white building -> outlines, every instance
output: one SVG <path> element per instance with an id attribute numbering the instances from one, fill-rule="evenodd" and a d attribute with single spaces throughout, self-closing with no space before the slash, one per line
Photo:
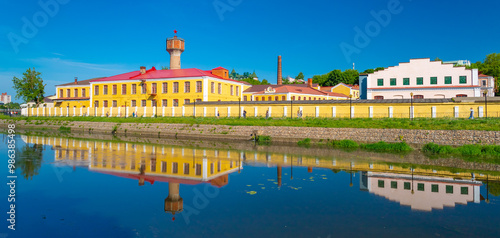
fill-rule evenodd
<path id="1" fill-rule="evenodd" d="M 390 67 L 370 74 L 360 75 L 361 99 L 410 99 L 413 92 L 413 99 L 468 97 L 481 97 L 481 87 L 478 80 L 478 69 L 467 69 L 464 67 L 456 67 L 452 64 L 444 64 L 440 61 L 432 61 L 428 58 L 423 59 L 411 59 L 410 62 L 401 63 L 397 66 Z"/>
<path id="2" fill-rule="evenodd" d="M 483 74 L 479 74 L 479 82 L 481 89 L 481 90 L 484 94 L 485 90 L 487 93 L 487 97 L 494 97 L 495 85 L 495 78 L 492 76 L 485 75 Z"/>
<path id="3" fill-rule="evenodd" d="M 7 104 L 11 102 L 11 96 L 9 95 L 6 94 L 8 93 L 2 93 L 0 97 L 0 101 L 4 103 L 5 104 Z"/>

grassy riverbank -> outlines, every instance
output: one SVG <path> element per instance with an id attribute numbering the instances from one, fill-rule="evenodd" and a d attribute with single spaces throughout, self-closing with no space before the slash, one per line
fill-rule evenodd
<path id="1" fill-rule="evenodd" d="M 21 120 L 25 120 L 45 122 L 50 122 L 54 125 L 54 122 L 73 121 L 107 122 L 124 123 L 159 123 L 192 124 L 224 125 L 245 126 L 280 126 L 303 127 L 343 128 L 366 128 L 409 129 L 440 130 L 474 130 L 497 131 L 500 127 L 500 118 L 478 119 L 473 120 L 449 118 L 418 118 L 412 121 L 408 119 L 387 118 L 381 119 L 358 118 L 354 119 L 309 118 L 300 119 L 280 118 L 273 118 L 269 119 L 261 118 L 226 118 L 178 117 L 150 118 L 125 118 L 103 117 L 12 117 L 12 118 L 2 115 L 1 114 L 0 119 Z"/>

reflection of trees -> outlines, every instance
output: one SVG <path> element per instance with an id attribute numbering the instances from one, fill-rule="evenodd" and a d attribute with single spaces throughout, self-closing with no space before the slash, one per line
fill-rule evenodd
<path id="1" fill-rule="evenodd" d="M 43 156 L 43 145 L 35 144 L 31 147 L 28 145 L 24 146 L 20 151 L 16 151 L 17 156 L 16 164 L 16 168 L 21 168 L 21 174 L 27 179 L 32 179 L 33 176 L 38 175 L 38 171 L 41 167 Z"/>
<path id="2" fill-rule="evenodd" d="M 500 196 L 500 183 L 496 182 L 489 182 L 489 193 L 495 196 Z"/>

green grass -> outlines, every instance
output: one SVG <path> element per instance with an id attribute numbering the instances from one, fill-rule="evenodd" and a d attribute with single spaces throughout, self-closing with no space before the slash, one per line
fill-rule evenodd
<path id="1" fill-rule="evenodd" d="M 480 145 L 476 144 L 472 145 L 465 145 L 457 147 L 453 147 L 445 145 L 438 145 L 434 143 L 427 143 L 422 149 L 423 152 L 431 156 L 436 157 L 446 157 L 454 155 L 458 156 L 470 161 L 485 161 L 483 159 L 492 160 L 489 162 L 500 163 L 500 145 Z"/>
<path id="2" fill-rule="evenodd" d="M 71 128 L 70 127 L 66 127 L 62 126 L 57 130 L 60 132 L 65 133 L 69 133 L 71 132 Z"/>
<path id="3" fill-rule="evenodd" d="M 409 145 L 404 142 L 394 143 L 387 143 L 385 142 L 381 141 L 373 144 L 360 144 L 360 148 L 367 150 L 379 152 L 409 152 L 413 150 Z"/>
<path id="4" fill-rule="evenodd" d="M 271 138 L 270 136 L 266 136 L 260 135 L 261 136 L 257 136 L 256 140 L 257 144 L 262 145 L 270 145 L 271 143 Z"/>
<path id="5" fill-rule="evenodd" d="M 357 142 L 350 140 L 342 140 L 338 141 L 332 141 L 328 144 L 331 146 L 335 148 L 339 148 L 343 149 L 354 150 L 359 148 L 359 144 Z"/>
<path id="6" fill-rule="evenodd" d="M 311 143 L 311 139 L 309 138 L 305 138 L 305 139 L 298 141 L 297 144 L 298 146 L 302 146 L 308 148 L 310 147 Z"/>
<path id="7" fill-rule="evenodd" d="M 478 119 L 473 120 L 448 118 L 419 118 L 412 121 L 408 119 L 389 118 L 379 119 L 361 118 L 349 119 L 315 118 L 296 119 L 284 118 L 274 118 L 266 120 L 265 118 L 225 118 L 181 117 L 163 117 L 153 118 L 149 117 L 125 118 L 103 117 L 30 117 L 30 121 L 42 121 L 46 123 L 52 123 L 78 121 L 104 122 L 125 123 L 152 123 L 195 124 L 223 125 L 240 126 L 280 126 L 303 127 L 343 128 L 377 128 L 400 129 L 450 130 L 481 130 L 492 131 L 499 130 L 500 126 L 500 118 Z M 1 114 L 0 119 L 17 120 L 23 120 L 27 117 L 17 117 L 11 118 Z"/>

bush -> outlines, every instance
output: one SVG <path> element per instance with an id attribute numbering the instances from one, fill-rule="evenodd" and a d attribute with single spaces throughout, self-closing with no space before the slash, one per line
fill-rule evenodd
<path id="1" fill-rule="evenodd" d="M 269 136 L 257 136 L 256 142 L 260 145 L 270 145 L 271 143 L 271 137 Z"/>
<path id="2" fill-rule="evenodd" d="M 337 148 L 352 149 L 356 149 L 360 146 L 359 145 L 357 142 L 350 140 L 342 140 L 338 141 L 332 141 L 332 146 Z"/>
<path id="3" fill-rule="evenodd" d="M 382 141 L 372 144 L 362 144 L 361 147 L 365 149 L 370 150 L 381 152 L 408 152 L 413 150 L 409 145 L 404 142 L 394 143 L 388 143 Z"/>
<path id="4" fill-rule="evenodd" d="M 298 141 L 297 144 L 299 146 L 310 147 L 310 145 L 311 139 L 309 138 L 305 138 L 305 139 Z"/>

